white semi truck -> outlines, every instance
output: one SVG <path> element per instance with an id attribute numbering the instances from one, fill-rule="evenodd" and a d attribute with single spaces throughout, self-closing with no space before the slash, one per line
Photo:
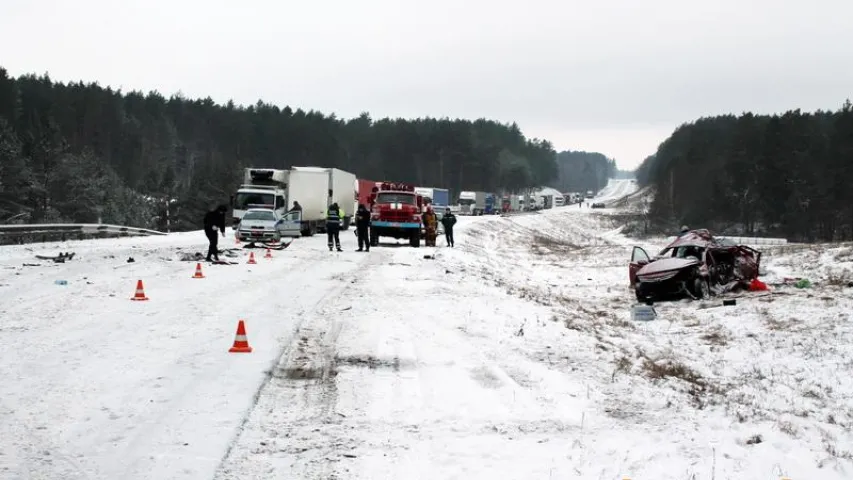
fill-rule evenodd
<path id="1" fill-rule="evenodd" d="M 476 216 L 483 215 L 486 208 L 486 192 L 461 191 L 457 203 L 459 207 L 459 214 L 464 215 L 472 215 Z"/>
<path id="2" fill-rule="evenodd" d="M 355 175 L 339 169 L 320 167 L 293 167 L 289 169 L 245 168 L 244 182 L 231 200 L 233 212 L 233 227 L 234 229 L 248 208 L 268 208 L 276 210 L 281 215 L 284 222 L 289 225 L 299 224 L 302 235 L 309 236 L 318 232 L 325 233 L 325 217 L 328 206 L 336 202 L 342 210 L 344 215 L 342 229 L 346 230 L 351 223 L 357 196 Z M 298 211 L 291 211 L 294 202 L 298 202 L 302 208 Z"/>

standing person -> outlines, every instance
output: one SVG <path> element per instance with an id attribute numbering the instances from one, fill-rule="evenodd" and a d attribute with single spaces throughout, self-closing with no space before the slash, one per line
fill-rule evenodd
<path id="1" fill-rule="evenodd" d="M 329 251 L 333 251 L 333 245 L 340 253 L 342 250 L 340 244 L 339 234 L 341 221 L 344 215 L 344 211 L 339 207 L 337 203 L 334 203 L 328 207 L 326 214 L 326 227 L 328 239 L 328 245 Z"/>
<path id="2" fill-rule="evenodd" d="M 454 243 L 453 228 L 457 220 L 455 216 L 452 212 L 450 208 L 447 208 L 445 213 L 441 221 L 444 228 L 446 240 L 448 246 L 453 247 Z"/>
<path id="3" fill-rule="evenodd" d="M 435 246 L 436 233 L 437 229 L 437 218 L 431 206 L 427 206 L 427 211 L 423 214 L 422 219 L 425 231 L 425 246 Z"/>
<path id="4" fill-rule="evenodd" d="M 289 211 L 289 212 L 296 211 L 302 211 L 302 206 L 296 201 L 293 202 L 293 206 Z"/>
<path id="5" fill-rule="evenodd" d="M 369 236 L 369 227 L 371 218 L 371 214 L 364 204 L 360 204 L 356 216 L 356 231 L 358 238 L 358 251 L 365 251 L 369 252 L 370 245 Z"/>
<path id="6" fill-rule="evenodd" d="M 204 218 L 204 230 L 209 242 L 209 247 L 206 259 L 208 261 L 219 261 L 218 252 L 218 242 L 217 229 L 221 230 L 221 235 L 225 237 L 225 214 L 227 211 L 227 205 L 220 205 L 215 210 L 207 212 Z"/>

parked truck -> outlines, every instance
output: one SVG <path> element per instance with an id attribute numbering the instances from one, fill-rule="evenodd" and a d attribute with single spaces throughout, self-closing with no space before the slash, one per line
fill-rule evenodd
<path id="1" fill-rule="evenodd" d="M 371 217 L 370 242 L 372 246 L 377 246 L 381 237 L 389 237 L 397 239 L 408 239 L 411 246 L 416 248 L 420 246 L 422 227 L 422 216 L 424 204 L 423 197 L 417 194 L 413 185 L 402 183 L 382 182 L 373 187 L 370 201 Z"/>
<path id="2" fill-rule="evenodd" d="M 423 203 L 433 205 L 434 209 L 444 209 L 449 206 L 449 190 L 441 188 L 425 187 L 415 187 L 415 192 L 423 197 Z"/>
<path id="3" fill-rule="evenodd" d="M 303 236 L 310 236 L 318 232 L 325 233 L 325 214 L 329 205 L 337 202 L 344 214 L 342 229 L 346 230 L 351 222 L 357 196 L 355 175 L 335 168 L 313 167 L 292 167 L 288 170 L 256 168 L 245 168 L 244 183 L 231 198 L 233 229 L 237 226 L 248 208 L 271 208 L 282 216 L 282 221 L 288 224 L 298 222 Z M 298 211 L 291 211 L 294 202 L 298 202 L 302 208 Z"/>
<path id="4" fill-rule="evenodd" d="M 457 203 L 459 206 L 459 214 L 464 215 L 482 215 L 485 210 L 486 202 L 486 192 L 461 191 Z"/>
<path id="5" fill-rule="evenodd" d="M 443 210 L 449 206 L 450 202 L 450 193 L 448 189 L 440 188 L 434 188 L 432 200 L 434 205 L 439 208 Z"/>
<path id="6" fill-rule="evenodd" d="M 490 215 L 494 215 L 499 213 L 499 209 L 498 200 L 496 195 L 492 193 L 485 193 L 484 210 L 483 214 Z"/>
<path id="7" fill-rule="evenodd" d="M 357 196 L 359 204 L 363 204 L 369 208 L 370 202 L 370 198 L 373 193 L 373 187 L 377 186 L 380 182 L 369 180 L 361 179 L 357 179 L 358 186 L 357 190 L 358 194 Z"/>

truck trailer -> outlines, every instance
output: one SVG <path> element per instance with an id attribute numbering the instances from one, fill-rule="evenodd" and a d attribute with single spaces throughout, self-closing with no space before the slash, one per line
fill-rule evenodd
<path id="1" fill-rule="evenodd" d="M 379 182 L 357 178 L 358 187 L 357 191 L 358 203 L 364 205 L 369 208 L 371 195 L 373 194 L 373 187 L 377 186 Z"/>

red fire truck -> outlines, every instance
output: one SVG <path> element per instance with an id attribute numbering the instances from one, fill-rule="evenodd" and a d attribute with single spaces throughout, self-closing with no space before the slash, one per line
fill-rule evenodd
<path id="1" fill-rule="evenodd" d="M 411 247 L 419 247 L 423 208 L 423 198 L 415 192 L 415 187 L 411 184 L 391 182 L 380 182 L 374 187 L 370 197 L 371 213 L 370 241 L 372 246 L 378 245 L 379 237 L 389 237 L 397 239 L 409 239 Z"/>

